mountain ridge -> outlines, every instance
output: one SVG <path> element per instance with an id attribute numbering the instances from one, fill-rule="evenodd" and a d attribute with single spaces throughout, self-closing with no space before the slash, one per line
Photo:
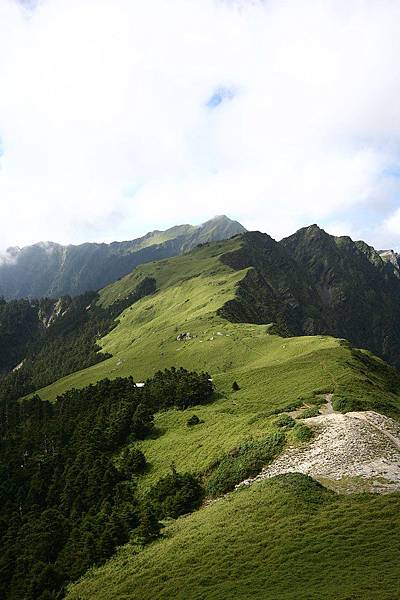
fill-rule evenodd
<path id="1" fill-rule="evenodd" d="M 316 225 L 311 225 L 278 242 L 266 234 L 259 232 L 247 232 L 236 237 L 235 244 L 222 241 L 216 243 L 200 242 L 197 246 L 209 246 L 210 257 L 217 251 L 220 262 L 235 274 L 237 279 L 232 295 L 216 306 L 217 314 L 231 323 L 274 324 L 274 331 L 285 337 L 311 335 L 329 335 L 348 340 L 356 347 L 365 348 L 396 366 L 400 365 L 400 281 L 393 270 L 372 247 L 360 241 L 353 242 L 349 237 L 332 237 Z M 58 329 L 62 332 L 65 322 L 74 339 L 79 339 L 79 331 L 70 331 L 70 320 L 83 323 L 96 314 L 88 341 L 92 364 L 104 359 L 100 353 L 96 359 L 96 319 L 101 318 L 97 337 L 102 337 L 123 310 L 131 305 L 142 285 L 146 293 L 154 293 L 160 284 L 159 273 L 168 272 L 168 258 L 156 264 L 148 278 L 142 267 L 138 267 L 129 274 L 103 289 L 89 300 L 76 296 L 76 304 L 65 296 L 63 301 L 66 306 L 80 307 L 78 311 L 67 309 L 65 318 L 58 316 L 53 328 L 46 332 L 40 320 L 37 302 L 3 303 L 0 307 L 0 323 L 10 344 L 16 348 L 14 352 L 7 352 L 7 344 L 3 344 L 3 357 L 0 361 L 0 371 L 7 372 L 18 366 L 26 358 L 33 359 L 36 354 L 44 354 L 36 349 Z M 185 261 L 178 260 L 171 275 L 173 281 L 184 281 Z M 57 368 L 53 375 L 65 376 L 73 371 Z M 51 368 L 47 380 L 40 379 L 40 387 L 52 383 Z M 188 253 L 188 260 L 196 262 L 197 252 Z M 33 332 L 32 337 L 21 335 L 21 328 Z M 58 298 L 44 302 L 54 307 Z M 56 352 L 62 352 L 63 343 L 61 339 Z M 97 315 L 95 307 L 97 301 L 101 310 Z M 200 261 L 198 268 L 200 274 L 203 268 Z M 80 368 L 89 366 L 85 360 Z M 216 224 L 213 220 L 208 223 L 212 227 Z M 115 353 L 110 348 L 105 354 Z M 87 312 L 88 304 L 94 307 Z M 20 375 L 26 371 L 27 363 Z"/>
<path id="2" fill-rule="evenodd" d="M 182 598 L 200 594 L 209 597 L 288 597 L 334 597 L 348 598 L 359 592 L 380 590 L 373 567 L 386 568 L 385 585 L 393 598 L 397 583 L 397 560 L 387 561 L 387 548 L 398 548 L 392 515 L 398 515 L 399 494 L 376 496 L 375 475 L 392 481 L 385 460 L 376 471 L 377 450 L 367 459 L 373 476 L 318 483 L 304 475 L 287 474 L 233 491 L 237 486 L 287 458 L 291 447 L 305 447 L 319 435 L 311 420 L 327 410 L 337 420 L 350 411 L 369 411 L 379 425 L 382 415 L 400 419 L 400 373 L 366 350 L 356 350 L 344 339 L 303 333 L 332 326 L 338 334 L 342 314 L 369 315 L 364 327 L 390 328 L 395 312 L 375 322 L 368 312 L 382 293 L 393 292 L 393 305 L 398 298 L 398 280 L 369 246 L 346 239 L 337 240 L 314 228 L 282 244 L 259 232 L 248 232 L 223 241 L 199 243 L 191 252 L 143 265 L 100 291 L 75 298 L 71 306 L 60 310 L 53 300 L 43 315 L 47 326 L 38 354 L 0 379 L 0 425 L 7 450 L 2 456 L 3 473 L 13 470 L 2 486 L 5 512 L 2 542 L 0 590 L 5 598 L 54 598 L 63 585 L 85 576 L 66 592 L 69 598 L 170 597 L 179 586 Z M 181 498 L 181 492 L 199 494 L 195 503 L 177 512 L 162 512 L 172 497 Z M 25 381 L 27 393 L 53 380 L 52 384 L 21 400 L 23 393 L 7 395 L 6 381 L 16 393 Z M 279 556 L 292 556 L 293 567 L 280 559 L 282 582 L 275 584 L 277 543 Z M 168 524 L 161 535 L 158 519 L 177 516 L 198 508 L 193 514 Z M 195 395 L 200 380 L 217 391 L 211 398 Z M 219 514 L 216 534 L 226 532 L 220 545 L 213 536 L 216 510 Z M 367 494 L 343 497 L 345 485 Z M 363 445 L 355 444 L 350 458 L 362 458 Z M 344 548 L 351 548 L 351 567 L 343 559 Z M 321 565 L 333 577 L 325 579 L 321 590 Z M 368 581 L 360 568 L 368 556 Z M 188 551 L 197 569 L 187 569 Z M 331 518 L 334 505 L 341 522 Z M 326 489 L 334 484 L 340 492 L 336 494 Z M 358 294 L 346 293 L 350 283 Z M 373 519 L 371 509 L 381 507 Z M 273 573 L 265 584 L 264 573 Z M 235 569 L 233 594 L 231 570 Z M 309 518 L 320 514 L 318 523 Z"/>
<path id="3" fill-rule="evenodd" d="M 32 298 L 47 297 L 57 298 L 66 295 L 76 296 L 86 292 L 100 289 L 132 271 L 137 265 L 178 255 L 188 251 L 198 244 L 228 238 L 246 230 L 241 224 L 222 214 L 197 226 L 185 224 L 176 226 L 164 231 L 155 230 L 137 239 L 110 243 L 87 243 L 64 246 L 55 242 L 40 242 L 23 248 L 11 247 L 0 265 L 0 295 L 7 299 L 28 297 Z"/>
<path id="4" fill-rule="evenodd" d="M 250 268 L 248 275 L 239 282 L 235 298 L 221 308 L 221 314 L 233 322 L 277 323 L 280 333 L 286 335 L 329 335 L 347 339 L 357 347 L 366 348 L 396 366 L 400 366 L 400 281 L 392 265 L 384 261 L 376 250 L 364 242 L 351 240 L 348 236 L 339 237 L 331 236 L 315 225 L 298 230 L 291 236 L 277 242 L 267 235 L 259 232 L 247 232 L 242 235 L 243 245 L 233 253 L 223 257 L 223 261 L 234 269 Z"/>

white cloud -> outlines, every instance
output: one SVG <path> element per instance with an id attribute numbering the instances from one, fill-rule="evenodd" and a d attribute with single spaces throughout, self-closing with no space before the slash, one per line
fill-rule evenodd
<path id="1" fill-rule="evenodd" d="M 41 0 L 33 11 L 24 9 L 14 0 L 0 0 L 0 136 L 4 150 L 0 162 L 0 247 L 51 238 L 60 242 L 128 238 L 152 229 L 188 221 L 198 222 L 222 212 L 242 221 L 249 228 L 263 229 L 278 238 L 309 222 L 343 227 L 347 222 L 353 235 L 381 245 L 389 230 L 393 246 L 400 243 L 399 199 L 400 85 L 400 4 L 387 0 L 273 0 L 264 2 L 215 0 Z M 221 101 L 206 103 L 219 95 Z"/>

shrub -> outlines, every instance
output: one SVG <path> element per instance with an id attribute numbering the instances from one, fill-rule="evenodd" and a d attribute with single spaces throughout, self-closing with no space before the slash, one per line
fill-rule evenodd
<path id="1" fill-rule="evenodd" d="M 303 405 L 303 400 L 302 398 L 298 398 L 298 399 L 290 403 L 281 408 L 277 408 L 270 411 L 269 410 L 268 416 L 279 414 L 292 411 L 298 408 Z"/>
<path id="2" fill-rule="evenodd" d="M 301 399 L 303 404 L 317 405 L 321 405 L 325 402 L 325 398 L 321 395 L 317 395 L 313 393 L 298 398 Z"/>
<path id="3" fill-rule="evenodd" d="M 352 398 L 347 398 L 340 396 L 335 396 L 332 403 L 334 410 L 346 413 L 346 412 L 362 410 L 363 409 L 362 405 L 359 401 Z"/>
<path id="4" fill-rule="evenodd" d="M 332 393 L 333 394 L 335 390 L 334 386 L 333 385 L 325 387 L 314 389 L 313 391 L 313 395 L 316 396 L 328 394 Z"/>
<path id="5" fill-rule="evenodd" d="M 145 456 L 141 450 L 135 447 L 131 448 L 126 448 L 122 454 L 120 464 L 121 472 L 128 478 L 134 475 L 142 474 L 145 471 L 147 464 Z"/>
<path id="6" fill-rule="evenodd" d="M 194 414 L 187 420 L 187 426 L 190 427 L 194 426 L 200 423 L 201 422 L 198 416 Z"/>
<path id="7" fill-rule="evenodd" d="M 168 517 L 176 518 L 181 515 L 191 512 L 199 507 L 204 496 L 204 490 L 198 478 L 189 473 L 185 473 L 179 474 L 173 467 L 171 474 L 161 478 L 148 494 L 147 499 L 149 505 L 158 519 L 162 519 Z"/>
<path id="8" fill-rule="evenodd" d="M 319 408 L 315 406 L 316 407 L 311 407 L 304 410 L 298 417 L 300 419 L 305 419 L 317 416 L 320 414 Z"/>
<path id="9" fill-rule="evenodd" d="M 319 504 L 334 498 L 335 494 L 326 488 L 321 484 L 307 475 L 298 473 L 288 473 L 278 475 L 270 479 L 271 484 L 277 486 L 295 496 L 297 501 L 307 504 Z"/>
<path id="10" fill-rule="evenodd" d="M 239 385 L 235 380 L 232 385 L 232 390 L 234 391 L 238 391 L 240 390 L 240 386 Z"/>
<path id="11" fill-rule="evenodd" d="M 303 442 L 306 442 L 311 440 L 314 434 L 312 430 L 312 429 L 301 423 L 297 423 L 293 429 L 292 430 L 294 436 L 296 440 Z"/>
<path id="12" fill-rule="evenodd" d="M 273 409 L 268 411 L 264 411 L 259 413 L 255 415 L 250 419 L 249 418 L 248 424 L 252 424 L 258 421 L 258 420 L 267 418 L 275 415 L 279 415 L 287 411 L 288 412 L 292 411 L 302 406 L 304 402 L 302 398 L 298 398 L 297 400 L 290 403 L 283 407 Z"/>
<path id="13" fill-rule="evenodd" d="M 139 515 L 140 521 L 139 527 L 135 531 L 139 538 L 141 542 L 145 544 L 151 542 L 159 536 L 161 528 L 161 525 L 153 509 L 149 506 L 145 506 L 141 508 Z"/>
<path id="14" fill-rule="evenodd" d="M 282 428 L 291 428 L 295 426 L 296 422 L 291 416 L 286 414 L 282 414 L 274 421 L 274 425 L 277 427 Z"/>
<path id="15" fill-rule="evenodd" d="M 229 491 L 233 490 L 236 485 L 245 479 L 257 475 L 263 467 L 279 454 L 283 448 L 285 441 L 285 437 L 283 433 L 276 433 L 262 439 L 245 443 L 224 456 L 210 475 L 207 482 L 206 491 L 209 495 L 215 497 Z"/>

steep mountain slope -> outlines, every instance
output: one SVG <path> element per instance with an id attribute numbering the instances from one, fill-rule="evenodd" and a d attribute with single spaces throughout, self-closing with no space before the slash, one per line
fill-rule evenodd
<path id="1" fill-rule="evenodd" d="M 77 334 L 82 325 L 85 318 L 89 316 L 87 307 L 96 296 L 94 293 L 80 297 L 78 301 L 73 301 L 69 296 L 58 300 L 44 299 L 23 299 L 6 301 L 0 297 L 0 375 L 23 370 L 25 361 L 42 350 L 48 340 L 58 336 L 63 338 L 66 334 L 66 329 L 75 329 Z M 93 333 L 93 344 L 97 334 Z M 80 319 L 76 318 L 79 311 Z M 64 323 L 68 323 L 67 328 Z"/>
<path id="2" fill-rule="evenodd" d="M 0 374 L 8 372 L 9 370 L 17 367 L 26 354 L 28 348 L 37 338 L 40 334 L 42 323 L 39 316 L 40 312 L 39 303 L 32 303 L 26 300 L 7 302 L 0 298 Z"/>
<path id="3" fill-rule="evenodd" d="M 391 264 L 385 263 L 374 249 L 363 242 L 354 242 L 348 237 L 332 237 L 315 225 L 301 230 L 292 236 L 284 240 L 280 243 L 291 255 L 300 267 L 307 272 L 316 293 L 313 305 L 321 307 L 324 319 L 316 319 L 310 314 L 310 321 L 306 330 L 329 334 L 348 339 L 357 346 L 367 348 L 394 364 L 400 365 L 400 283 L 394 272 Z"/>
<path id="4" fill-rule="evenodd" d="M 47 296 L 55 298 L 65 295 L 78 295 L 90 290 L 97 290 L 125 275 L 137 266 L 148 262 L 178 255 L 191 249 L 200 243 L 228 238 L 245 230 L 239 223 L 231 220 L 224 216 L 219 216 L 199 226 L 183 225 L 174 227 L 166 231 L 154 231 L 141 238 L 130 241 L 107 244 L 88 243 L 77 246 L 63 246 L 50 242 L 44 242 L 20 249 L 11 247 L 4 258 L 0 260 L 0 295 L 6 298 L 43 297 Z"/>
<path id="5" fill-rule="evenodd" d="M 379 253 L 380 257 L 387 263 L 389 263 L 394 267 L 394 271 L 399 277 L 400 275 L 400 255 L 397 253 L 392 249 L 388 250 L 380 250 Z"/>
<path id="6" fill-rule="evenodd" d="M 109 356 L 101 352 L 96 340 L 108 332 L 117 324 L 116 317 L 126 308 L 142 297 L 155 292 L 155 280 L 145 278 L 127 298 L 104 308 L 97 304 L 98 296 L 97 292 L 89 292 L 73 298 L 66 296 L 58 300 L 43 299 L 39 300 L 12 300 L 8 302 L 0 299 L 0 402 L 15 400 L 55 381 L 65 375 L 105 360 Z"/>
<path id="7" fill-rule="evenodd" d="M 307 324 L 311 312 L 320 322 L 323 318 L 321 307 L 315 304 L 315 290 L 307 271 L 300 266 L 292 255 L 283 247 L 269 236 L 258 232 L 251 232 L 242 236 L 242 244 L 233 252 L 222 257 L 222 261 L 228 266 L 236 270 L 247 269 L 246 276 L 242 278 L 236 290 L 234 299 L 226 303 L 221 309 L 221 314 L 229 320 L 235 322 L 269 323 L 274 321 L 278 326 L 280 333 L 284 334 L 299 335 L 320 333 L 313 328 L 307 331 Z"/>
<path id="8" fill-rule="evenodd" d="M 296 234 L 277 243 L 267 235 L 256 232 L 243 233 L 241 247 L 222 259 L 234 269 L 250 268 L 247 275 L 240 281 L 234 299 L 221 308 L 221 314 L 231 321 L 261 323 L 276 322 L 282 335 L 329 335 L 350 340 L 355 346 L 367 348 L 396 366 L 400 365 L 400 281 L 391 265 L 382 260 L 377 252 L 363 242 L 353 242 L 349 237 L 333 237 L 314 225 L 300 230 Z"/>
<path id="9" fill-rule="evenodd" d="M 72 374 L 40 392 L 44 399 L 54 399 L 56 395 L 72 387 L 82 387 L 102 378 L 133 375 L 137 381 L 143 381 L 157 369 L 173 365 L 194 368 L 212 369 L 214 376 L 230 380 L 226 373 L 244 370 L 254 361 L 255 365 L 286 363 L 303 353 L 308 354 L 314 350 L 334 348 L 344 361 L 352 359 L 352 352 L 339 341 L 318 337 L 289 338 L 284 342 L 277 336 L 267 335 L 269 328 L 244 323 L 253 320 L 251 310 L 256 309 L 260 323 L 268 324 L 281 320 L 284 324 L 299 323 L 299 333 L 303 333 L 298 315 L 310 309 L 303 299 L 311 303 L 317 296 L 299 276 L 293 261 L 278 244 L 265 235 L 256 233 L 236 237 L 230 240 L 203 246 L 183 256 L 141 266 L 124 278 L 105 288 L 100 293 L 99 305 L 106 307 L 127 298 L 144 279 L 154 280 L 157 291 L 126 309 L 119 317 L 119 322 L 112 332 L 98 342 L 104 352 L 113 357 L 83 371 Z M 261 271 L 260 264 L 268 284 L 256 286 L 263 300 L 259 303 L 254 289 L 248 289 L 248 282 Z M 373 371 L 373 364 L 363 364 L 367 357 L 357 356 L 357 361 L 362 371 Z M 184 332 L 189 332 L 188 339 L 179 341 L 177 337 Z M 265 294 L 272 294 L 273 302 L 264 301 Z M 325 385 L 332 385 L 332 377 L 327 381 L 325 376 Z M 274 265 L 282 254 L 279 268 Z M 299 283 L 297 288 L 292 284 L 293 278 Z"/>
<path id="10" fill-rule="evenodd" d="M 160 368 L 175 366 L 209 371 L 220 393 L 227 396 L 209 406 L 199 408 L 198 416 L 209 424 L 206 428 L 199 427 L 188 437 L 185 417 L 175 413 L 162 413 L 157 416 L 157 426 L 166 434 L 144 445 L 154 467 L 146 477 L 149 482 L 166 473 L 172 461 L 181 469 L 207 468 L 223 449 L 227 451 L 247 435 L 252 435 L 268 426 L 268 416 L 273 412 L 314 397 L 315 390 L 335 391 L 335 406 L 341 410 L 376 410 L 395 415 L 399 410 L 400 379 L 396 371 L 365 352 L 354 351 L 339 340 L 322 336 L 282 338 L 272 334 L 272 326 L 230 322 L 224 317 L 225 307 L 238 300 L 241 286 L 255 269 L 235 270 L 226 263 L 236 260 L 247 243 L 239 236 L 228 241 L 203 246 L 181 257 L 141 266 L 131 274 L 101 291 L 99 302 L 104 308 L 129 296 L 144 279 L 155 279 L 157 291 L 125 309 L 114 329 L 99 341 L 102 351 L 113 356 L 89 368 L 70 375 L 39 391 L 43 399 L 51 400 L 68 389 L 86 386 L 105 377 L 133 376 L 136 381 L 142 382 Z M 231 387 L 234 380 L 239 382 L 241 389 L 232 396 Z"/>

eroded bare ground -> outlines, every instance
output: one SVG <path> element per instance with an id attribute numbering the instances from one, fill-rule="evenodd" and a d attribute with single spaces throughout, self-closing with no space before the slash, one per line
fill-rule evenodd
<path id="1" fill-rule="evenodd" d="M 315 437 L 311 442 L 305 445 L 289 448 L 255 478 L 247 480 L 238 485 L 249 485 L 254 481 L 266 479 L 279 474 L 291 472 L 299 472 L 309 475 L 337 492 L 348 493 L 367 491 L 386 493 L 400 489 L 400 424 L 392 419 L 375 412 L 352 412 L 345 414 L 333 412 L 329 401 L 325 414 L 305 420 L 306 424 L 314 429 Z"/>

